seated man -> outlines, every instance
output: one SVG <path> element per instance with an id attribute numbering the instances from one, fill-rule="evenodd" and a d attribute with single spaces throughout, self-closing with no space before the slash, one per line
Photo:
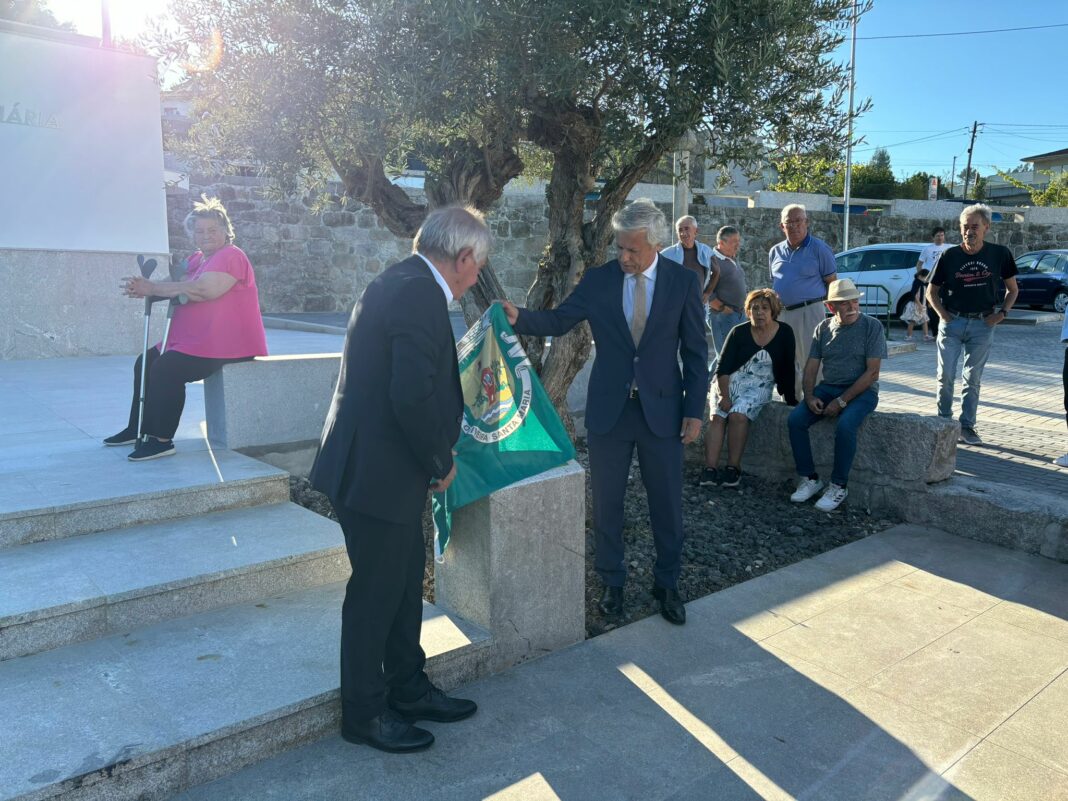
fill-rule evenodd
<path id="1" fill-rule="evenodd" d="M 795 407 L 788 419 L 790 440 L 797 471 L 801 479 L 790 501 L 801 503 L 815 496 L 824 485 L 815 470 L 808 430 L 818 419 L 838 419 L 835 435 L 834 460 L 830 485 L 816 504 L 816 509 L 829 512 L 837 508 L 847 497 L 847 481 L 856 450 L 858 427 L 876 407 L 878 400 L 878 382 L 881 360 L 888 357 L 882 325 L 874 318 L 860 313 L 859 292 L 851 279 L 839 279 L 830 283 L 827 304 L 835 316 L 820 321 L 813 332 L 810 352 L 803 374 L 804 402 Z M 822 364 L 823 380 L 817 387 L 815 381 Z"/>

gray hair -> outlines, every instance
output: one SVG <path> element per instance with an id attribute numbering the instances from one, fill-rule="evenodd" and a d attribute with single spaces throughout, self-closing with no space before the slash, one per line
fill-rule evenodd
<path id="1" fill-rule="evenodd" d="M 798 210 L 803 211 L 807 220 L 807 211 L 805 205 L 793 203 L 795 204 L 788 204 L 782 208 L 780 216 L 780 223 L 785 223 L 791 211 Z"/>
<path id="2" fill-rule="evenodd" d="M 233 225 L 224 206 L 218 198 L 210 198 L 202 193 L 200 202 L 195 202 L 192 210 L 186 217 L 184 221 L 184 227 L 188 235 L 193 237 L 196 219 L 214 220 L 219 223 L 225 232 L 228 243 L 232 243 L 235 237 Z"/>
<path id="3" fill-rule="evenodd" d="M 988 226 L 992 223 L 992 210 L 987 204 L 978 203 L 966 207 L 961 211 L 959 219 L 960 223 L 965 223 L 968 217 L 973 215 L 977 215 L 981 217 Z"/>
<path id="4" fill-rule="evenodd" d="M 677 219 L 675 223 L 675 228 L 678 229 L 678 227 L 684 224 L 692 224 L 696 228 L 698 228 L 698 224 L 696 218 L 691 215 L 685 215 Z"/>
<path id="5" fill-rule="evenodd" d="M 716 236 L 717 242 L 721 242 L 728 237 L 736 235 L 740 235 L 740 231 L 737 227 L 730 225 L 723 225 L 718 231 Z"/>
<path id="6" fill-rule="evenodd" d="M 615 213 L 611 220 L 613 228 L 616 232 L 632 232 L 644 230 L 648 244 L 655 246 L 666 244 L 669 234 L 665 215 L 656 206 L 649 198 L 639 198 Z"/>
<path id="7" fill-rule="evenodd" d="M 487 258 L 491 242 L 491 234 L 480 211 L 470 206 L 447 206 L 431 211 L 415 235 L 412 252 L 444 259 L 456 259 L 464 249 L 470 248 L 476 261 L 481 262 Z"/>

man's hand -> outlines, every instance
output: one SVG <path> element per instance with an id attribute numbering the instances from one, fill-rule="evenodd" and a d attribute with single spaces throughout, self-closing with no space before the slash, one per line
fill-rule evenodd
<path id="1" fill-rule="evenodd" d="M 811 411 L 815 414 L 820 415 L 824 414 L 825 408 L 824 402 L 819 398 L 813 395 L 813 396 L 806 397 L 806 404 Z"/>
<path id="2" fill-rule="evenodd" d="M 985 317 L 984 322 L 987 326 L 992 328 L 1004 321 L 1007 316 L 1002 312 L 998 311 Z"/>
<path id="3" fill-rule="evenodd" d="M 453 466 L 447 475 L 443 478 L 431 482 L 430 487 L 431 491 L 437 493 L 445 492 L 455 478 L 457 470 L 455 459 L 453 465 Z"/>
<path id="4" fill-rule="evenodd" d="M 516 324 L 518 317 L 518 308 L 510 302 L 505 300 L 498 301 L 504 311 L 509 324 L 513 326 Z"/>
<path id="5" fill-rule="evenodd" d="M 834 399 L 824 405 L 822 415 L 828 417 L 837 417 L 842 410 L 842 407 L 837 403 L 837 399 Z"/>
<path id="6" fill-rule="evenodd" d="M 680 434 L 682 442 L 685 445 L 695 441 L 701 430 L 702 421 L 697 418 L 683 418 L 682 427 Z"/>
<path id="7" fill-rule="evenodd" d="M 729 412 L 733 404 L 731 398 L 727 396 L 723 396 L 720 400 L 718 406 L 722 411 Z"/>

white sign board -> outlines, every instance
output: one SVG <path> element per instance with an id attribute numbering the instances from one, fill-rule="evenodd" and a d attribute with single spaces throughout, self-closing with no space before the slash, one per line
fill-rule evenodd
<path id="1" fill-rule="evenodd" d="M 167 253 L 168 243 L 159 97 L 155 59 L 71 42 L 41 38 L 0 30 L 0 239 L 0 249 Z"/>
<path id="2" fill-rule="evenodd" d="M 937 200 L 939 181 L 938 177 L 932 177 L 929 179 L 928 196 L 927 200 Z"/>

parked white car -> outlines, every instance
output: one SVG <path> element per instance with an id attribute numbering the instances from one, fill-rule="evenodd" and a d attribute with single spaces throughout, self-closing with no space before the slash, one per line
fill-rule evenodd
<path id="1" fill-rule="evenodd" d="M 921 252 L 929 243 L 890 243 L 857 247 L 835 255 L 838 278 L 849 278 L 855 283 L 863 294 L 861 301 L 863 313 L 885 317 L 888 311 L 899 318 L 910 298 L 909 293 L 916 274 L 916 265 Z"/>

